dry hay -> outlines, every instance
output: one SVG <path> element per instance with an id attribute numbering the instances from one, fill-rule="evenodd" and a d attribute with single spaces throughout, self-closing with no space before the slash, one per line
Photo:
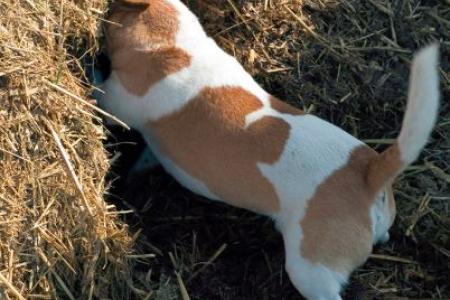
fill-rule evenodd
<path id="1" fill-rule="evenodd" d="M 0 299 L 89 299 L 93 298 L 126 299 L 130 297 L 131 289 L 129 285 L 133 239 L 129 234 L 127 227 L 118 219 L 115 207 L 105 203 L 102 198 L 105 188 L 104 178 L 109 165 L 102 143 L 104 136 L 102 127 L 85 101 L 90 89 L 85 83 L 80 58 L 89 56 L 96 48 L 95 36 L 102 12 L 106 5 L 106 0 L 83 0 L 79 1 L 59 0 L 0 0 L 0 238 Z"/>
<path id="2" fill-rule="evenodd" d="M 398 207 L 398 216 L 388 244 L 376 247 L 372 258 L 354 274 L 345 295 L 345 299 L 405 299 L 450 298 L 450 101 L 450 7 L 446 1 L 434 0 L 403 0 L 399 1 L 379 0 L 347 0 L 337 1 L 315 0 L 190 0 L 185 2 L 199 15 L 208 33 L 224 48 L 241 62 L 268 91 L 296 106 L 316 114 L 336 124 L 381 150 L 398 135 L 406 102 L 407 82 L 412 52 L 431 41 L 439 40 L 441 44 L 442 103 L 438 123 L 430 141 L 419 160 L 398 179 L 395 185 Z M 282 242 L 269 220 L 251 213 L 216 203 L 205 201 L 182 188 L 161 170 L 150 171 L 148 178 L 125 191 L 126 198 L 136 209 L 136 221 L 139 226 L 145 225 L 144 231 L 158 256 L 153 265 L 154 280 L 166 279 L 177 285 L 182 281 L 191 299 L 298 299 L 298 294 L 289 282 L 283 268 L 284 264 Z M 175 270 L 180 276 L 172 275 Z"/>

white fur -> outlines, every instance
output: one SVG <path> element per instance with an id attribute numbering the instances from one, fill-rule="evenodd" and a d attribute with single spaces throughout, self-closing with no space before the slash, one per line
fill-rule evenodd
<path id="1" fill-rule="evenodd" d="M 375 202 L 372 206 L 370 212 L 372 223 L 372 230 L 373 244 L 381 242 L 383 243 L 389 241 L 389 235 L 388 231 L 391 225 L 391 218 L 389 209 L 389 205 L 387 203 L 387 196 L 385 192 L 382 192 L 377 198 Z"/>
<path id="2" fill-rule="evenodd" d="M 436 121 L 439 99 L 439 78 L 437 64 L 438 66 L 438 45 L 434 44 L 423 49 L 418 52 L 413 61 L 410 78 L 407 109 L 405 115 L 401 132 L 399 138 L 399 143 L 402 159 L 405 165 L 412 163 L 418 156 L 423 147 L 424 147 Z"/>
<path id="3" fill-rule="evenodd" d="M 306 201 L 313 197 L 317 187 L 322 183 L 335 171 L 347 164 L 351 152 L 363 143 L 341 129 L 317 117 L 310 115 L 304 115 L 296 116 L 285 114 L 278 116 L 288 123 L 291 128 L 289 137 L 279 160 L 272 165 L 262 163 L 258 164 L 261 171 L 274 185 L 281 201 L 281 219 L 292 218 L 288 214 L 294 213 L 298 221 L 304 216 L 298 213 L 305 210 Z"/>

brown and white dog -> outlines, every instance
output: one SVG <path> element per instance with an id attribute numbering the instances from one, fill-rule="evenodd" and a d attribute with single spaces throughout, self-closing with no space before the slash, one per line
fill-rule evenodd
<path id="1" fill-rule="evenodd" d="M 201 195 L 269 216 L 274 220 L 284 239 L 286 258 L 286 269 L 295 287 L 308 299 L 329 300 L 341 299 L 339 292 L 353 270 L 365 262 L 372 250 L 372 244 L 389 239 L 388 231 L 395 217 L 395 204 L 391 186 L 393 179 L 416 159 L 426 142 L 435 122 L 439 99 L 437 62 L 438 58 L 438 45 L 432 45 L 419 52 L 413 61 L 407 110 L 400 135 L 395 144 L 380 155 L 357 139 L 330 123 L 285 104 L 262 89 L 233 57 L 222 51 L 212 39 L 207 36 L 196 18 L 180 0 L 118 0 L 112 7 L 110 20 L 121 25 L 108 24 L 106 30 L 107 48 L 112 64 L 112 74 L 103 87 L 106 93 L 100 101 L 102 107 L 140 131 L 162 165 L 185 187 Z"/>

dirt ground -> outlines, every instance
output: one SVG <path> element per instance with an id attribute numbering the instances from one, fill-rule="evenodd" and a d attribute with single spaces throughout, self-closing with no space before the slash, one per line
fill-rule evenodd
<path id="1" fill-rule="evenodd" d="M 398 135 L 405 106 L 410 61 L 413 51 L 435 39 L 441 42 L 442 103 L 438 123 L 429 144 L 415 165 L 398 178 L 395 187 L 398 209 L 398 217 L 391 231 L 391 239 L 387 244 L 375 247 L 373 256 L 354 273 L 344 295 L 345 299 L 450 299 L 450 102 L 450 6 L 448 1 L 388 0 L 303 1 L 263 0 L 248 1 L 228 0 L 188 0 L 188 4 L 200 18 L 207 32 L 215 38 L 221 46 L 236 57 L 261 85 L 274 95 L 295 106 L 304 109 L 338 125 L 380 151 Z M 110 143 L 121 142 L 121 146 L 109 147 L 112 152 L 125 154 L 117 161 L 114 173 L 123 176 L 112 183 L 111 198 L 123 208 L 133 208 L 127 219 L 135 231 L 141 231 L 143 251 L 157 254 L 155 258 L 139 266 L 142 273 L 140 284 L 155 289 L 155 299 L 179 299 L 178 273 L 191 299 L 240 299 L 301 299 L 284 272 L 284 252 L 281 238 L 270 220 L 252 213 L 201 198 L 181 187 L 159 167 L 125 185 L 123 178 L 143 146 L 138 137 L 114 130 Z M 131 140 L 139 145 L 125 144 Z"/>

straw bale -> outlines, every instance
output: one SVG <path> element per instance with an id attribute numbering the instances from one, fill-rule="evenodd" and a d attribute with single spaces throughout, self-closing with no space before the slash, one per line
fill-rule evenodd
<path id="1" fill-rule="evenodd" d="M 106 0 L 82 0 L 78 1 L 62 0 L 0 0 L 0 299 L 89 299 L 93 298 L 126 299 L 130 296 L 129 279 L 133 261 L 129 259 L 134 241 L 127 228 L 119 219 L 115 207 L 104 202 L 105 178 L 109 165 L 107 156 L 103 146 L 104 132 L 98 119 L 84 102 L 91 89 L 86 83 L 81 63 L 97 50 L 96 35 L 102 14 L 106 7 Z"/>

